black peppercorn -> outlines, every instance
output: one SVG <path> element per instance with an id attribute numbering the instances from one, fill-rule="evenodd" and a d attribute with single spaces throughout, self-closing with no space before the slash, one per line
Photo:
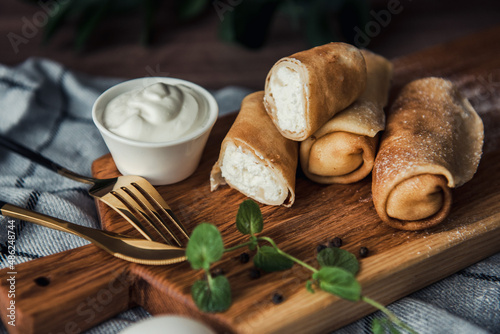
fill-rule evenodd
<path id="1" fill-rule="evenodd" d="M 342 245 L 342 239 L 338 237 L 336 237 L 334 238 L 328 242 L 328 247 L 332 248 L 333 247 L 340 248 Z"/>
<path id="2" fill-rule="evenodd" d="M 277 293 L 274 293 L 272 297 L 272 302 L 275 304 L 279 304 L 283 302 L 284 298 L 281 294 Z"/>
<path id="3" fill-rule="evenodd" d="M 249 270 L 249 275 L 251 279 L 256 279 L 260 278 L 261 274 L 259 270 L 258 269 L 254 267 Z"/>
<path id="4" fill-rule="evenodd" d="M 320 253 L 323 249 L 327 248 L 325 245 L 321 244 L 319 245 L 318 245 L 316 249 L 317 253 Z"/>
<path id="5" fill-rule="evenodd" d="M 369 252 L 368 248 L 366 247 L 360 247 L 359 252 L 360 257 L 364 258 L 368 256 Z"/>
<path id="6" fill-rule="evenodd" d="M 244 264 L 249 262 L 250 257 L 248 253 L 244 252 L 245 253 L 241 253 L 239 257 L 240 263 Z"/>

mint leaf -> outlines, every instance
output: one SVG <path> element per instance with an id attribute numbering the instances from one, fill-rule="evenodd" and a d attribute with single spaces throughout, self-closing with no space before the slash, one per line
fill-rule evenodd
<path id="1" fill-rule="evenodd" d="M 373 334 L 384 334 L 385 332 L 385 330 L 380 320 L 381 319 L 375 318 L 372 322 L 371 329 Z"/>
<path id="2" fill-rule="evenodd" d="M 193 269 L 202 269 L 209 270 L 210 264 L 217 261 L 222 257 L 224 249 L 223 241 L 219 231 L 215 226 L 207 223 L 202 223 L 194 229 L 187 246 L 186 251 L 187 260 L 189 261 Z"/>
<path id="3" fill-rule="evenodd" d="M 308 280 L 306 283 L 306 290 L 311 293 L 315 293 L 315 290 L 313 288 L 313 282 L 312 280 Z"/>
<path id="4" fill-rule="evenodd" d="M 254 257 L 254 265 L 259 268 L 266 272 L 269 272 L 285 270 L 290 268 L 293 266 L 294 262 L 286 257 L 277 252 L 277 250 L 273 247 L 265 245 L 259 248 L 256 255 Z"/>
<path id="5" fill-rule="evenodd" d="M 339 267 L 322 267 L 319 271 L 313 274 L 313 279 L 316 279 L 319 283 L 319 288 L 327 292 L 347 300 L 354 301 L 358 301 L 361 296 L 361 287 L 359 283 L 351 273 Z"/>
<path id="6" fill-rule="evenodd" d="M 229 282 L 225 276 L 220 275 L 214 278 L 209 278 L 209 281 L 199 280 L 195 282 L 191 289 L 191 295 L 197 306 L 201 311 L 213 313 L 226 311 L 231 306 L 231 291 Z"/>
<path id="7" fill-rule="evenodd" d="M 317 259 L 321 267 L 339 267 L 346 270 L 355 276 L 359 269 L 359 263 L 355 255 L 343 249 L 338 248 L 334 247 L 335 248 L 326 248 L 319 252 L 317 256 Z"/>
<path id="8" fill-rule="evenodd" d="M 243 201 L 240 205 L 236 218 L 236 225 L 238 230 L 243 234 L 248 234 L 253 235 L 253 234 L 261 232 L 263 228 L 263 219 L 261 211 L 259 205 L 251 199 Z"/>

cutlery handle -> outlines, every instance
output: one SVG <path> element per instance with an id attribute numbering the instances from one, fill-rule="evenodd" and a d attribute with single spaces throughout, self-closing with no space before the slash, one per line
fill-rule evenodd
<path id="1" fill-rule="evenodd" d="M 1 146 L 11 151 L 23 156 L 28 159 L 49 169 L 53 171 L 57 172 L 63 167 L 52 161 L 46 158 L 40 154 L 7 138 L 4 136 L 0 135 L 0 146 Z"/>
<path id="2" fill-rule="evenodd" d="M 94 179 L 83 176 L 73 172 L 52 161 L 51 160 L 36 152 L 9 139 L 4 136 L 0 135 L 0 146 L 5 148 L 22 156 L 36 163 L 61 175 L 80 182 L 87 183 L 94 183 Z"/>
<path id="3" fill-rule="evenodd" d="M 39 225 L 64 232 L 73 234 L 91 241 L 86 235 L 90 231 L 94 231 L 93 229 L 83 226 L 71 223 L 46 215 L 26 209 L 1 201 L 0 202 L 0 212 L 2 215 L 27 221 Z"/>
<path id="4" fill-rule="evenodd" d="M 113 239 L 129 239 L 133 240 L 134 238 L 123 234 L 115 233 L 110 231 L 100 230 L 72 223 L 47 215 L 46 215 L 5 202 L 0 200 L 0 214 L 6 216 L 26 221 L 56 230 L 76 235 L 93 243 L 97 243 Z"/>

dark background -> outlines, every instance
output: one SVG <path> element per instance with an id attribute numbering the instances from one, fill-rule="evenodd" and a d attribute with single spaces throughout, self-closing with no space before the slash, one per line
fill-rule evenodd
<path id="1" fill-rule="evenodd" d="M 238 45 L 225 43 L 219 39 L 216 32 L 220 19 L 214 7 L 209 9 L 200 17 L 188 23 L 179 24 L 172 19 L 167 0 L 155 17 L 151 43 L 147 48 L 139 43 L 141 24 L 140 18 L 135 15 L 110 18 L 98 25 L 82 52 L 75 52 L 73 44 L 75 33 L 70 22 L 57 32 L 48 45 L 42 45 L 42 31 L 35 32 L 26 44 L 20 44 L 16 53 L 8 37 L 9 32 L 21 35 L 25 20 L 33 21 L 33 16 L 42 10 L 39 6 L 16 0 L 1 0 L 0 5 L 0 63 L 13 66 L 31 57 L 45 57 L 61 63 L 71 69 L 93 75 L 129 78 L 154 75 L 178 77 L 192 81 L 209 88 L 218 88 L 230 85 L 246 86 L 252 89 L 262 89 L 267 71 L 280 58 L 309 47 L 303 35 L 291 28 L 287 17 L 279 17 L 273 21 L 267 42 L 263 48 L 256 50 L 248 49 Z M 392 16 L 390 21 L 371 41 L 368 48 L 391 59 L 437 44 L 443 43 L 500 24 L 500 0 L 476 1 L 401 0 L 402 12 Z M 388 1 L 370 1 L 371 8 L 376 12 L 387 8 Z"/>

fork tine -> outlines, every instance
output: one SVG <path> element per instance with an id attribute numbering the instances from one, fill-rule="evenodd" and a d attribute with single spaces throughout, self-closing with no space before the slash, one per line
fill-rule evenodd
<path id="1" fill-rule="evenodd" d="M 179 230 L 182 234 L 185 239 L 189 241 L 189 236 L 186 229 L 178 218 L 177 218 L 172 210 L 164 200 L 162 196 L 158 192 L 150 183 L 146 182 L 141 182 L 141 185 L 137 182 L 132 182 L 131 185 L 135 187 L 150 203 L 155 203 L 160 209 Z"/>
<path id="2" fill-rule="evenodd" d="M 142 216 L 137 208 L 130 204 L 130 201 L 127 201 L 122 195 L 115 191 L 111 191 L 106 196 L 99 198 L 108 205 L 113 208 L 119 213 L 137 230 L 144 236 L 147 240 L 154 241 L 154 237 L 137 217 L 138 216 Z M 132 213 L 135 212 L 135 215 Z"/>
<path id="3" fill-rule="evenodd" d="M 146 226 L 141 223 L 135 224 L 140 226 L 142 230 L 148 231 L 148 235 L 150 235 L 153 241 L 159 237 L 162 241 L 168 244 L 172 244 L 168 237 L 158 229 L 157 224 L 154 220 L 158 219 L 156 215 L 141 201 L 134 196 L 130 194 L 130 191 L 126 191 L 127 188 L 123 187 L 120 189 L 112 190 L 111 194 L 117 198 L 124 203 L 134 216 L 134 220 L 137 222 L 141 220 L 146 223 Z M 157 236 L 157 237 L 152 236 L 149 232 L 154 232 L 153 234 Z"/>
<path id="4" fill-rule="evenodd" d="M 145 198 L 141 192 L 131 187 L 121 187 L 117 192 L 121 193 L 122 197 L 128 196 L 129 204 L 136 203 L 135 211 L 139 213 L 149 224 L 154 231 L 167 243 L 171 243 L 170 240 L 173 240 L 178 246 L 182 246 L 181 242 L 174 232 L 170 227 L 170 224 L 167 223 L 154 206 L 154 201 L 152 202 Z"/>
<path id="5" fill-rule="evenodd" d="M 156 232 L 161 236 L 161 238 L 167 242 L 169 242 L 168 236 L 162 231 L 162 228 L 166 230 L 171 238 L 175 241 L 175 243 L 181 246 L 181 242 L 174 233 L 165 222 L 160 215 L 153 206 L 151 202 L 141 196 L 143 194 L 132 189 L 125 187 L 120 188 L 135 201 L 145 212 L 140 211 L 148 221 Z"/>

